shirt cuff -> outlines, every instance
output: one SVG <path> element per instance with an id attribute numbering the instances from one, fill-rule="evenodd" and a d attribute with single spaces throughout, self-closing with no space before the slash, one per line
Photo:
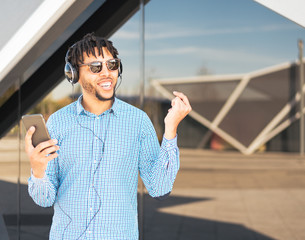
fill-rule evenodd
<path id="1" fill-rule="evenodd" d="M 169 140 L 167 139 L 163 136 L 162 145 L 162 147 L 168 151 L 173 149 L 177 148 L 177 136 L 176 134 L 175 138 Z"/>
<path id="2" fill-rule="evenodd" d="M 44 174 L 43 178 L 36 178 L 33 174 L 33 172 L 31 168 L 31 172 L 30 181 L 32 181 L 34 183 L 39 183 L 48 181 L 48 178 L 46 174 Z"/>

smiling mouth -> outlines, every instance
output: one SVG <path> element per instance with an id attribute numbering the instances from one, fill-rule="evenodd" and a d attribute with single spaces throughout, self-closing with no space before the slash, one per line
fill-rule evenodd
<path id="1" fill-rule="evenodd" d="M 112 83 L 110 82 L 103 82 L 97 85 L 99 85 L 99 86 L 106 90 L 112 89 L 111 88 Z"/>
<path id="2" fill-rule="evenodd" d="M 99 86 L 104 87 L 110 87 L 111 86 L 111 82 L 105 82 L 107 83 L 103 83 Z"/>

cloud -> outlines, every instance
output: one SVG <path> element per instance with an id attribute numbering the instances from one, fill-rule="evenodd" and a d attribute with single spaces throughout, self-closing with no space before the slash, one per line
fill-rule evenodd
<path id="1" fill-rule="evenodd" d="M 247 63 L 253 65 L 267 66 L 287 61 L 287 59 L 282 58 L 282 59 L 277 56 L 265 55 L 264 53 L 260 54 L 255 50 L 252 51 L 248 49 L 248 51 L 241 49 L 216 48 L 196 46 L 188 46 L 184 47 L 172 47 L 168 48 L 148 49 L 145 52 L 146 57 L 164 57 L 175 58 L 177 57 L 186 58 L 190 57 L 198 59 L 203 59 L 209 62 L 211 61 L 216 62 L 242 62 L 243 64 Z M 128 49 L 124 49 L 120 51 L 120 55 L 126 57 L 135 57 L 136 60 L 139 55 L 139 52 L 132 50 Z"/>
<path id="2" fill-rule="evenodd" d="M 119 30 L 121 31 L 117 31 L 112 37 L 112 39 L 119 40 L 130 40 L 139 39 L 139 32 L 135 31 Z"/>
<path id="3" fill-rule="evenodd" d="M 240 62 L 257 65 L 257 64 L 262 65 L 272 65 L 277 63 L 287 61 L 284 59 L 280 59 L 277 57 L 268 56 L 259 54 L 259 53 L 240 50 L 241 49 L 225 49 L 213 48 L 197 47 L 193 46 L 193 47 L 169 48 L 165 49 L 151 50 L 146 51 L 146 56 L 171 56 L 169 57 L 176 56 L 180 55 L 186 58 L 188 55 L 195 56 L 198 58 L 203 58 L 208 61 L 227 62 Z"/>
<path id="4" fill-rule="evenodd" d="M 157 40 L 165 39 L 189 37 L 212 36 L 219 35 L 242 34 L 248 33 L 271 32 L 295 30 L 297 27 L 293 25 L 282 24 L 274 25 L 276 24 L 261 26 L 257 27 L 253 26 L 244 27 L 228 28 L 211 29 L 205 28 L 197 28 L 189 29 L 191 28 L 178 27 L 170 23 L 147 23 L 145 30 L 145 40 Z M 135 28 L 134 23 L 129 27 L 127 25 L 126 29 L 119 30 L 113 37 L 117 40 L 130 40 L 139 39 L 139 31 Z"/>

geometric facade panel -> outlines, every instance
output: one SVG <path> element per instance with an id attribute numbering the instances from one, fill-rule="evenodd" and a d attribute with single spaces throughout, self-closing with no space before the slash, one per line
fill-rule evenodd
<path id="1" fill-rule="evenodd" d="M 299 65 L 296 61 L 292 63 L 285 63 L 245 74 L 235 75 L 229 75 L 207 76 L 193 78 L 175 79 L 157 79 L 151 82 L 156 90 L 169 99 L 173 98 L 172 91 L 174 90 L 181 91 L 187 95 L 192 106 L 192 111 L 189 115 L 208 128 L 217 135 L 225 140 L 238 150 L 245 154 L 250 154 L 254 152 L 262 145 L 271 139 L 290 125 L 300 117 L 299 105 L 300 99 Z"/>
<path id="2" fill-rule="evenodd" d="M 192 108 L 196 110 L 200 115 L 205 116 L 210 122 L 214 119 L 219 111 L 233 91 L 236 87 L 240 80 L 240 79 L 229 81 L 202 82 L 191 83 L 185 83 L 167 84 L 163 87 L 170 92 L 174 91 L 174 90 L 182 92 L 187 95 L 192 105 Z"/>

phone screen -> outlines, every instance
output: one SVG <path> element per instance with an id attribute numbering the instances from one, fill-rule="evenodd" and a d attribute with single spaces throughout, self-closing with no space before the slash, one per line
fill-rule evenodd
<path id="1" fill-rule="evenodd" d="M 35 131 L 32 137 L 32 143 L 35 148 L 40 142 L 46 141 L 50 139 L 50 136 L 45 124 L 45 121 L 42 115 L 40 114 L 32 114 L 30 115 L 26 115 L 22 116 L 22 121 L 27 131 L 31 126 L 34 126 L 35 127 Z"/>

